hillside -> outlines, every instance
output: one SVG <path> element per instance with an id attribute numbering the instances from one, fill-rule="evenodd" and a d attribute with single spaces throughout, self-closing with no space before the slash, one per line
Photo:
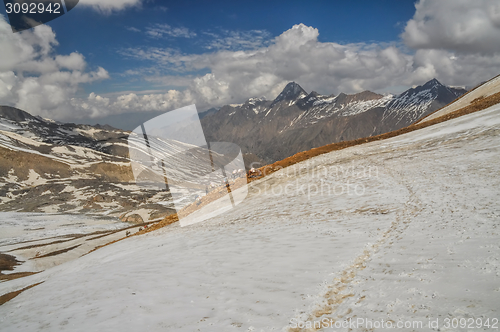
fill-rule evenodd
<path id="1" fill-rule="evenodd" d="M 38 212 L 57 213 L 63 212 L 77 214 L 83 213 L 119 217 L 125 220 L 140 222 L 161 218 L 173 212 L 172 208 L 157 203 L 168 199 L 168 194 L 150 190 L 144 190 L 136 185 L 130 166 L 129 151 L 127 140 L 131 133 L 108 126 L 65 124 L 33 116 L 21 110 L 0 105 L 0 211 Z"/>
<path id="2" fill-rule="evenodd" d="M 37 274 L 0 284 L 0 295 L 41 282 L 0 307 L 3 329 L 10 330 L 37 331 L 43 328 L 56 331 L 70 326 L 72 330 L 139 330 L 147 326 L 148 330 L 196 331 L 237 329 L 247 331 L 274 330 L 303 331 L 296 324 L 331 319 L 342 321 L 351 318 L 363 318 L 374 321 L 411 321 L 424 323 L 438 319 L 440 329 L 444 329 L 445 319 L 493 318 L 499 315 L 498 299 L 500 272 L 497 222 L 500 214 L 497 207 L 500 196 L 499 169 L 500 106 L 490 108 L 396 137 L 331 152 L 291 166 L 252 183 L 247 200 L 230 211 L 201 224 L 183 228 L 174 223 L 158 231 L 135 237 L 104 247 L 83 257 Z"/>
<path id="3" fill-rule="evenodd" d="M 174 212 L 169 192 L 137 185 L 129 159 L 129 132 L 104 125 L 89 126 L 58 122 L 33 116 L 21 110 L 1 105 L 0 113 L 0 211 L 68 213 L 80 213 L 118 217 L 125 221 L 146 222 L 159 219 Z M 334 142 L 348 141 L 354 138 L 372 136 L 404 126 L 425 115 L 464 92 L 443 86 L 435 79 L 420 87 L 413 88 L 398 96 L 384 96 L 367 91 L 352 95 L 323 96 L 313 92 L 308 94 L 295 82 L 290 83 L 273 101 L 252 98 L 242 105 L 229 105 L 199 114 L 207 142 L 223 141 L 236 143 L 241 147 L 247 168 L 287 157 L 299 152 Z M 131 148 L 133 153 L 146 155 L 150 152 L 135 148 Z M 171 158 L 166 158 L 167 165 L 179 163 Z M 195 162 L 190 169 L 198 167 Z M 205 187 L 197 189 L 204 193 Z"/>

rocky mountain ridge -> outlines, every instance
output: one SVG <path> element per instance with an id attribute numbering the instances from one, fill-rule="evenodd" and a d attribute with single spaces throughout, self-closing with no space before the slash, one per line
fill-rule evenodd
<path id="1" fill-rule="evenodd" d="M 104 125 L 81 125 L 59 122 L 35 116 L 13 107 L 0 106 L 0 210 L 11 211 L 91 214 L 119 217 L 123 220 L 139 222 L 153 220 L 175 212 L 168 190 L 149 189 L 137 184 L 132 171 L 129 156 L 129 132 Z M 293 81 L 272 101 L 261 98 L 251 98 L 241 105 L 228 105 L 210 110 L 199 116 L 208 142 L 231 142 L 241 146 L 248 167 L 283 159 L 298 152 L 335 142 L 370 136 L 401 128 L 419 119 L 461 95 L 465 90 L 445 87 L 436 80 L 431 80 L 422 86 L 413 88 L 397 96 L 382 95 L 367 91 L 356 94 L 322 95 L 315 92 L 308 93 Z"/>
<path id="2" fill-rule="evenodd" d="M 226 105 L 200 119 L 208 141 L 227 141 L 237 143 L 245 154 L 257 156 L 261 163 L 271 163 L 299 152 L 331 143 L 371 136 L 402 128 L 416 121 L 451 102 L 466 92 L 464 89 L 447 87 L 434 79 L 422 85 L 408 90 L 399 95 L 382 95 L 367 91 L 355 94 L 321 95 L 314 91 L 309 94 L 295 82 L 290 82 L 274 100 L 252 98 L 240 105 Z"/>
<path id="3" fill-rule="evenodd" d="M 175 211 L 167 205 L 161 205 L 169 199 L 169 193 L 143 189 L 136 185 L 130 167 L 127 140 L 130 133 L 109 126 L 65 124 L 33 116 L 16 108 L 0 106 L 0 210 L 9 211 L 92 214 L 118 217 L 126 221 L 143 222 L 170 214 Z"/>

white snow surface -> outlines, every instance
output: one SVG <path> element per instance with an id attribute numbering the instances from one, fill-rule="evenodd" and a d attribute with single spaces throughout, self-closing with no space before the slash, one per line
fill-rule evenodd
<path id="1" fill-rule="evenodd" d="M 0 295 L 43 281 L 0 307 L 0 328 L 5 331 L 289 331 L 291 319 L 307 321 L 331 318 L 339 321 L 354 317 L 374 320 L 421 321 L 425 326 L 417 331 L 432 331 L 426 324 L 429 319 L 438 319 L 442 332 L 445 318 L 499 318 L 500 314 L 500 152 L 500 105 L 401 136 L 329 153 L 292 166 L 252 183 L 246 200 L 229 212 L 197 225 L 181 228 L 176 224 L 148 234 L 129 238 L 35 275 L 0 283 Z M 324 331 L 347 331 L 347 328 L 330 329 Z M 459 328 L 447 330 L 467 331 Z"/>
<path id="2" fill-rule="evenodd" d="M 35 241 L 44 238 L 53 238 L 57 236 L 61 236 L 75 234 L 85 234 L 95 231 L 120 229 L 130 225 L 128 224 L 111 219 L 94 218 L 90 216 L 82 215 L 57 214 L 35 213 L 5 212 L 0 212 L 1 223 L 0 224 L 0 246 L 2 249 L 15 243 Z"/>

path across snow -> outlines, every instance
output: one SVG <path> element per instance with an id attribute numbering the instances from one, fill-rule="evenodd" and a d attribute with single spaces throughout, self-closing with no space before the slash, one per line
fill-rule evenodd
<path id="1" fill-rule="evenodd" d="M 414 330 L 431 331 L 427 321 L 439 319 L 439 330 L 445 331 L 446 318 L 499 319 L 500 314 L 500 105 L 401 136 L 329 153 L 295 165 L 252 183 L 246 200 L 234 209 L 207 222 L 183 228 L 171 225 L 156 232 L 127 239 L 103 248 L 83 257 L 34 275 L 0 284 L 0 295 L 41 281 L 45 282 L 27 291 L 0 307 L 0 330 L 5 331 L 295 331 L 292 324 L 332 319 L 340 322 L 349 318 L 375 321 L 422 322 L 423 327 Z M 347 331 L 347 328 L 333 329 L 324 327 L 325 331 Z"/>

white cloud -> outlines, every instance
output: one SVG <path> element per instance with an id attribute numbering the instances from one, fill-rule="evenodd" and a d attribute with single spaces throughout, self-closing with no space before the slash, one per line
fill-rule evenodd
<path id="1" fill-rule="evenodd" d="M 500 26 L 500 13 L 494 6 L 485 11 L 481 5 L 494 3 L 478 0 L 481 6 L 472 11 L 469 2 L 460 2 L 471 17 L 468 21 L 457 12 L 455 2 L 451 3 L 446 0 L 422 0 L 417 5 L 417 12 L 402 36 L 404 42 L 416 49 L 411 51 L 397 41 L 393 43 L 363 43 L 341 44 L 330 42 L 320 42 L 318 29 L 301 24 L 296 25 L 270 41 L 266 31 L 203 33 L 210 38 L 205 46 L 212 52 L 199 54 L 186 54 L 176 49 L 135 47 L 121 50 L 119 54 L 145 66 L 132 68 L 122 74 L 131 81 L 142 80 L 148 83 L 151 91 L 114 93 L 103 96 L 93 93 L 85 98 L 74 97 L 79 85 L 107 78 L 108 74 L 103 68 L 89 72 L 82 54 L 52 55 L 57 42 L 51 29 L 44 25 L 20 34 L 1 33 L 9 29 L 4 20 L 0 20 L 0 48 L 3 52 L 0 67 L 0 103 L 14 105 L 33 113 L 55 118 L 74 117 L 98 117 L 126 112 L 167 111 L 193 103 L 201 110 L 230 103 L 239 103 L 250 97 L 274 98 L 289 81 L 295 81 L 308 91 L 315 90 L 320 93 L 353 93 L 365 90 L 385 92 L 422 83 L 435 78 L 448 85 L 473 85 L 500 73 L 500 51 L 495 50 L 500 43 L 492 43 L 498 36 L 490 33 Z M 446 4 L 466 33 L 457 37 L 450 32 L 438 28 L 450 19 L 442 7 Z M 188 37 L 193 31 L 175 30 L 169 26 L 156 26 L 160 35 Z M 436 36 L 431 36 L 426 23 L 436 29 Z M 158 89 L 176 88 L 159 94 Z M 213 40 L 220 36 L 218 43 Z"/>
<path id="2" fill-rule="evenodd" d="M 58 43 L 51 28 L 45 25 L 41 25 L 31 30 L 13 34 L 4 17 L 0 15 L 0 48 L 2 52 L 2 60 L 0 64 L 0 104 L 14 106 L 27 111 L 33 114 L 53 118 L 67 117 L 74 110 L 69 101 L 77 91 L 81 83 L 89 83 L 108 78 L 108 72 L 100 67 L 94 71 L 85 71 L 86 63 L 82 55 L 75 52 L 68 55 L 54 55 L 54 48 Z"/>
<path id="3" fill-rule="evenodd" d="M 500 2 L 495 0 L 422 0 L 415 5 L 416 12 L 413 18 L 407 22 L 402 38 L 407 45 L 416 49 L 443 49 L 466 53 L 477 53 L 490 54 L 500 52 Z"/>
<path id="4" fill-rule="evenodd" d="M 55 60 L 59 67 L 71 70 L 77 70 L 81 71 L 85 69 L 86 63 L 83 56 L 78 53 L 74 52 L 67 56 L 59 55 L 55 57 Z"/>
<path id="5" fill-rule="evenodd" d="M 184 27 L 172 27 L 167 24 L 156 24 L 146 28 L 146 34 L 151 37 L 156 38 L 172 37 L 177 38 L 177 37 L 186 38 L 192 38 L 196 37 L 196 33 L 195 33 Z"/>
<path id="6" fill-rule="evenodd" d="M 404 83 L 411 85 L 421 83 L 436 77 L 444 84 L 459 86 L 470 86 L 481 82 L 500 74 L 500 53 L 491 55 L 473 54 L 456 54 L 450 51 L 440 50 L 430 50 L 424 49 L 417 51 L 414 57 L 414 69 Z"/>
<path id="7" fill-rule="evenodd" d="M 142 60 L 149 60 L 169 71 L 191 72 L 207 67 L 210 73 L 196 79 L 189 86 L 194 95 L 207 103 L 216 102 L 232 102 L 253 96 L 266 95 L 272 99 L 287 82 L 294 80 L 308 89 L 333 92 L 343 91 L 352 92 L 361 88 L 370 89 L 380 89 L 405 74 L 411 68 L 411 56 L 406 55 L 393 46 L 383 48 L 369 44 L 358 44 L 342 45 L 334 43 L 322 43 L 317 40 L 319 33 L 317 29 L 299 24 L 281 34 L 267 47 L 243 51 L 231 51 L 223 50 L 213 53 L 197 55 L 185 55 L 170 49 L 129 49 L 121 53 L 127 56 Z"/>
<path id="8" fill-rule="evenodd" d="M 208 40 L 207 45 L 204 47 L 210 50 L 218 50 L 222 49 L 229 50 L 235 50 L 256 49 L 268 45 L 270 41 L 270 33 L 264 30 L 235 31 L 223 30 L 219 33 L 209 32 L 207 31 L 203 32 L 204 35 L 213 38 Z"/>
<path id="9" fill-rule="evenodd" d="M 159 10 L 164 12 L 168 11 L 168 7 L 162 6 L 157 6 L 156 5 L 155 10 Z"/>
<path id="10" fill-rule="evenodd" d="M 141 30 L 137 28 L 133 27 L 126 27 L 127 30 L 134 32 L 141 32 Z"/>
<path id="11" fill-rule="evenodd" d="M 194 76 L 192 75 L 181 75 L 183 76 L 175 75 L 160 75 L 158 76 L 145 76 L 144 79 L 149 82 L 163 84 L 161 85 L 168 86 L 186 87 L 188 86 L 193 82 Z"/>
<path id="12" fill-rule="evenodd" d="M 206 68 L 209 64 L 209 58 L 207 54 L 198 55 L 196 54 L 184 54 L 175 49 L 167 48 L 160 48 L 156 47 L 144 48 L 130 48 L 119 50 L 118 53 L 127 58 L 135 60 L 149 61 L 153 63 L 156 68 L 168 69 L 170 71 L 183 73 Z M 147 69 L 147 71 L 151 71 L 151 69 Z"/>
<path id="13" fill-rule="evenodd" d="M 129 93 L 121 95 L 112 99 L 91 93 L 86 100 L 74 98 L 71 101 L 72 106 L 77 110 L 91 117 L 100 117 L 112 114 L 116 114 L 129 112 L 152 111 L 166 111 L 192 104 L 196 101 L 191 95 L 190 91 L 183 91 L 171 90 L 163 94 L 156 93 L 152 94 L 139 95 L 135 93 Z"/>
<path id="14" fill-rule="evenodd" d="M 119 11 L 132 7 L 140 7 L 143 1 L 144 0 L 80 0 L 79 5 L 92 7 L 99 12 L 105 14 L 111 14 L 112 12 Z"/>
<path id="15" fill-rule="evenodd" d="M 200 109 L 231 103 L 241 102 L 252 96 L 274 98 L 289 81 L 296 81 L 309 91 L 315 90 L 321 93 L 352 93 L 368 90 L 379 92 L 388 91 L 392 87 L 410 86 L 424 83 L 433 78 L 437 78 L 445 84 L 454 85 L 471 85 L 487 79 L 500 72 L 500 59 L 498 55 L 465 54 L 448 50 L 436 49 L 420 49 L 413 54 L 407 53 L 402 45 L 393 44 L 360 43 L 343 45 L 335 43 L 318 41 L 319 31 L 315 28 L 299 24 L 278 36 L 267 46 L 260 45 L 254 49 L 233 51 L 224 50 L 203 54 L 184 54 L 172 49 L 150 48 L 133 48 L 121 51 L 123 55 L 138 60 L 150 61 L 167 73 L 177 72 L 191 74 L 201 69 L 206 69 L 209 73 L 192 79 L 191 83 L 181 80 L 187 89 L 174 94 L 176 98 L 166 98 L 163 103 L 152 104 L 149 100 L 156 98 L 151 95 L 142 108 L 140 98 L 133 98 L 134 108 L 145 110 L 149 107 L 155 107 L 154 110 L 171 109 L 180 105 L 180 100 L 191 100 L 196 103 Z M 180 80 L 169 74 L 159 77 L 157 73 L 152 76 L 145 75 L 144 79 L 160 81 L 167 85 Z M 119 105 L 125 105 L 132 100 L 124 98 Z"/>

